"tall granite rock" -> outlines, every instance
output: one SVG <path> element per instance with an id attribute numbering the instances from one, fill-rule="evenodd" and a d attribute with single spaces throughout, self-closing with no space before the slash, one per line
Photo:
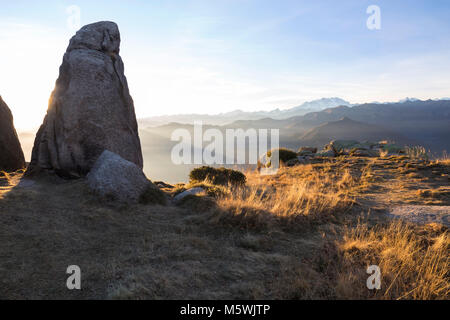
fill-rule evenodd
<path id="1" fill-rule="evenodd" d="M 0 170 L 9 171 L 15 171 L 21 169 L 25 167 L 25 163 L 24 156 L 18 137 L 17 133 L 14 127 L 12 113 L 7 105 L 0 96 Z"/>
<path id="2" fill-rule="evenodd" d="M 56 84 L 50 98 L 47 114 L 37 134 L 33 149 L 31 162 L 27 171 L 28 176 L 44 171 L 51 171 L 63 177 L 81 177 L 87 175 L 97 159 L 107 149 L 142 168 L 143 160 L 133 101 L 130 96 L 122 60 L 119 54 L 120 36 L 118 26 L 113 22 L 97 22 L 83 27 L 73 36 L 65 53 Z"/>

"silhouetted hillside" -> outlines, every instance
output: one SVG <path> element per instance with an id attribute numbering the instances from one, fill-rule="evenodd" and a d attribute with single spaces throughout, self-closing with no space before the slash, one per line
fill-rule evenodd
<path id="1" fill-rule="evenodd" d="M 411 145 L 416 144 L 411 140 L 393 131 L 381 126 L 369 124 L 352 120 L 346 117 L 339 120 L 325 123 L 310 130 L 300 137 L 300 141 L 304 144 L 318 147 L 322 146 L 331 140 L 336 140 L 340 139 L 345 140 L 372 141 L 389 140 L 401 145 Z"/>

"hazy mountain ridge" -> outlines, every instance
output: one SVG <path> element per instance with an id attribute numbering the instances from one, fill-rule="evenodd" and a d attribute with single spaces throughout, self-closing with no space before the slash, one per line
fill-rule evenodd
<path id="1" fill-rule="evenodd" d="M 444 150 L 450 150 L 450 141 L 448 138 L 450 135 L 450 100 L 428 100 L 426 101 L 408 101 L 403 103 L 381 104 L 377 104 L 371 103 L 358 105 L 353 107 L 341 106 L 331 108 L 318 112 L 309 113 L 303 116 L 297 116 L 282 120 L 269 119 L 265 119 L 253 121 L 240 121 L 229 125 L 232 127 L 238 126 L 260 128 L 264 127 L 271 128 L 280 128 L 285 137 L 295 141 L 303 134 L 307 131 L 326 122 L 337 121 L 346 117 L 359 122 L 382 126 L 390 130 L 398 133 L 423 145 L 427 148 L 440 152 Z"/>
<path id="2" fill-rule="evenodd" d="M 353 139 L 357 140 L 386 139 L 393 140 L 401 144 L 421 145 L 439 155 L 445 150 L 450 152 L 450 100 L 409 101 L 403 103 L 381 104 L 369 103 L 351 107 L 345 106 L 340 106 L 285 119 L 273 119 L 268 117 L 252 120 L 238 120 L 226 125 L 203 125 L 203 130 L 210 128 L 216 128 L 223 132 L 228 128 L 280 129 L 280 146 L 295 149 L 301 146 L 312 145 L 320 147 L 332 139 Z M 147 127 L 140 121 L 140 127 L 139 134 L 141 141 L 144 158 L 144 168 L 146 173 L 154 178 L 172 181 L 183 180 L 193 166 L 189 165 L 173 165 L 170 156 L 171 148 L 179 142 L 169 140 L 173 131 L 180 128 L 185 128 L 193 134 L 192 125 L 175 122 L 168 123 L 155 127 Z M 27 158 L 31 150 L 34 135 L 18 133 Z M 347 125 L 341 121 L 344 117 L 353 123 L 358 122 L 355 126 Z M 369 135 L 362 128 L 372 128 Z"/>
<path id="3" fill-rule="evenodd" d="M 332 98 L 323 98 L 307 102 L 295 107 L 284 109 L 276 109 L 268 111 L 263 111 L 247 112 L 240 110 L 235 110 L 230 112 L 215 114 L 197 114 L 193 113 L 189 114 L 167 115 L 150 117 L 138 119 L 139 124 L 141 128 L 155 127 L 171 123 L 193 124 L 196 121 L 201 121 L 205 124 L 216 125 L 229 125 L 236 121 L 259 120 L 269 118 L 275 120 L 285 120 L 294 117 L 302 116 L 311 113 L 324 111 L 324 110 L 341 106 L 351 107 L 365 105 L 388 105 L 408 103 L 421 102 L 419 99 L 407 97 L 396 102 L 374 102 L 362 104 L 353 104 L 341 98 L 336 97 Z M 449 101 L 450 97 L 426 101 Z"/>
<path id="4" fill-rule="evenodd" d="M 173 122 L 191 124 L 195 121 L 201 121 L 206 124 L 217 125 L 226 125 L 238 120 L 258 120 L 263 118 L 280 119 L 286 119 L 290 117 L 302 115 L 312 112 L 319 111 L 329 108 L 341 105 L 351 106 L 352 104 L 340 98 L 335 97 L 333 98 L 323 98 L 307 102 L 292 108 L 282 110 L 276 109 L 269 111 L 263 111 L 247 112 L 240 110 L 235 110 L 230 112 L 215 114 L 217 115 L 203 114 L 189 114 L 167 115 L 151 117 L 140 119 L 139 122 L 141 127 L 151 127 L 158 126 Z"/>
<path id="5" fill-rule="evenodd" d="M 374 125 L 380 125 L 411 139 L 415 140 L 434 151 L 450 150 L 450 142 L 448 138 L 450 135 L 450 101 L 446 100 L 433 101 L 432 99 L 425 101 L 408 101 L 403 103 L 387 104 L 363 104 L 352 108 L 344 107 L 331 108 L 319 113 L 311 113 L 301 117 L 296 117 L 289 119 L 291 125 L 306 127 L 313 127 L 329 121 L 336 121 L 344 117 Z"/>
<path id="6" fill-rule="evenodd" d="M 418 144 L 413 140 L 408 138 L 396 132 L 382 126 L 370 124 L 352 120 L 352 119 L 345 117 L 337 121 L 327 122 L 309 130 L 299 138 L 301 144 L 309 145 L 317 147 L 321 147 L 329 141 L 331 136 L 334 139 L 352 140 L 363 141 L 376 141 L 385 140 L 394 141 L 398 144 L 403 145 L 413 145 Z"/>
<path id="7" fill-rule="evenodd" d="M 296 150 L 301 146 L 310 145 L 320 147 L 334 139 L 371 140 L 388 140 L 407 145 L 421 145 L 430 150 L 437 155 L 441 155 L 444 150 L 450 150 L 450 100 L 407 101 L 403 103 L 383 104 L 364 104 L 352 107 L 340 106 L 285 119 L 273 119 L 269 117 L 255 120 L 239 120 L 226 125 L 203 125 L 203 130 L 214 127 L 224 133 L 226 129 L 241 128 L 245 130 L 250 128 L 259 129 L 280 129 L 280 146 Z M 171 150 L 178 142 L 169 140 L 174 130 L 181 128 L 187 129 L 193 137 L 193 125 L 172 122 L 156 127 L 145 128 L 141 124 L 140 135 L 144 157 L 146 171 L 150 176 L 175 182 L 178 177 L 186 176 L 193 166 L 189 165 L 172 165 L 170 155 Z"/>

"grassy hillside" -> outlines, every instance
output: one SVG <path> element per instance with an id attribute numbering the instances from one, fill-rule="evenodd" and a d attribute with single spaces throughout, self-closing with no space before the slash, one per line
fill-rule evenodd
<path id="1" fill-rule="evenodd" d="M 19 181 L 23 173 L 0 174 L 0 257 L 0 298 L 21 298 L 202 299 L 306 299 L 313 298 L 354 299 L 450 299 L 448 214 L 450 206 L 450 161 L 432 162 L 400 156 L 384 158 L 364 158 L 343 156 L 318 163 L 281 168 L 275 176 L 261 176 L 255 172 L 247 172 L 247 183 L 245 188 L 224 188 L 224 192 L 199 194 L 175 203 L 172 197 L 190 185 L 163 186 L 169 200 L 167 206 L 137 205 L 124 206 L 101 201 L 90 192 L 83 181 L 66 181 L 50 177 L 34 181 Z M 434 208 L 447 208 L 443 215 L 413 223 L 406 215 L 399 221 L 388 214 L 393 208 L 418 205 Z M 68 291 L 65 286 L 67 265 L 78 264 L 82 272 L 82 290 Z M 366 267 L 373 264 L 380 265 L 382 277 L 381 290 L 368 291 Z"/>

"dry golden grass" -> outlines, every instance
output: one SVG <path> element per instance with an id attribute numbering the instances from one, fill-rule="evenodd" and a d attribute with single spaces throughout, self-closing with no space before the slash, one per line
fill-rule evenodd
<path id="1" fill-rule="evenodd" d="M 276 176 L 265 177 L 253 172 L 247 173 L 248 183 L 247 187 L 233 190 L 229 196 L 219 198 L 217 204 L 219 209 L 213 216 L 213 220 L 249 227 L 270 227 L 277 223 L 294 227 L 304 227 L 309 222 L 317 222 L 332 219 L 335 215 L 347 212 L 352 206 L 354 202 L 348 191 L 355 186 L 355 182 L 348 169 L 344 169 L 340 172 L 322 171 L 316 171 L 312 165 L 301 167 L 305 178 L 303 179 L 285 174 L 291 168 L 285 168 Z"/>
<path id="2" fill-rule="evenodd" d="M 450 165 L 450 155 L 447 151 L 443 151 L 442 155 L 437 158 L 436 161 L 438 163 L 449 165 Z"/>
<path id="3" fill-rule="evenodd" d="M 450 202 L 450 187 L 437 187 L 439 188 L 431 189 L 424 189 L 426 190 L 420 189 L 418 190 L 417 195 L 422 198 L 425 198 L 440 199 L 446 202 Z"/>
<path id="4" fill-rule="evenodd" d="M 324 247 L 319 250 L 315 260 L 308 264 L 291 262 L 284 267 L 286 273 L 273 285 L 274 295 L 279 298 L 393 299 L 448 299 L 450 294 L 449 265 L 449 254 L 450 238 L 446 227 L 440 225 L 424 227 L 397 221 L 371 227 L 369 222 L 353 224 L 347 220 L 349 224 L 341 234 L 336 236 L 336 245 L 331 243 L 332 236 L 323 241 Z M 265 177 L 252 173 L 247 173 L 249 187 L 217 201 L 220 212 L 213 215 L 214 221 L 237 225 L 246 230 L 257 230 L 261 228 L 273 230 L 277 224 L 293 227 L 312 228 L 311 221 L 323 228 L 334 223 L 339 223 L 335 216 L 344 215 L 350 211 L 356 202 L 362 202 L 376 182 L 387 185 L 377 200 L 389 198 L 393 202 L 412 196 L 414 192 L 401 184 L 401 162 L 410 158 L 390 159 L 389 163 L 378 163 L 374 160 L 370 160 L 355 169 L 354 165 L 348 165 L 348 158 L 336 164 L 305 165 L 294 168 L 284 168 L 275 176 Z M 378 265 L 382 271 L 382 290 L 371 291 L 366 288 L 365 283 L 368 276 L 365 269 L 372 264 Z M 448 187 L 440 187 L 429 192 L 421 190 L 415 191 L 422 198 L 432 197 L 441 199 L 443 204 L 449 204 Z M 436 168 L 419 163 L 419 170 Z M 392 165 L 394 161 L 399 161 L 399 165 Z M 377 165 L 382 168 L 375 171 Z M 409 168 L 416 168 L 413 164 Z"/>
<path id="5" fill-rule="evenodd" d="M 14 187 L 21 174 L 12 174 L 9 179 L 0 177 L 9 184 L 0 194 L 0 277 L 3 281 L 0 290 L 0 298 L 127 299 L 449 299 L 449 236 L 447 227 L 436 225 L 416 225 L 394 221 L 381 213 L 391 206 L 409 203 L 450 205 L 450 200 L 441 193 L 448 184 L 448 164 L 412 161 L 404 157 L 382 159 L 340 157 L 326 162 L 280 169 L 275 176 L 261 176 L 252 171 L 247 173 L 248 184 L 245 188 L 218 187 L 206 182 L 189 185 L 178 185 L 166 192 L 173 195 L 189 187 L 201 186 L 208 190 L 204 195 L 188 197 L 176 205 L 170 201 L 166 206 L 143 204 L 124 206 L 99 201 L 86 187 L 83 181 L 42 180 L 29 187 Z M 82 270 L 82 290 L 76 292 L 65 289 L 66 269 L 69 264 L 79 264 Z M 381 291 L 366 288 L 367 265 L 379 265 L 382 276 Z M 437 197 L 424 197 L 419 190 L 441 190 Z M 407 166 L 410 173 L 402 173 Z"/>
<path id="6" fill-rule="evenodd" d="M 444 165 L 446 166 L 450 166 L 450 156 L 446 155 L 448 156 L 442 157 L 440 158 L 435 161 L 436 164 Z"/>
<path id="7" fill-rule="evenodd" d="M 4 195 L 5 194 L 11 190 L 15 185 L 17 185 L 24 171 L 25 170 L 20 170 L 16 172 L 10 172 L 0 171 L 0 199 L 2 199 Z"/>
<path id="8" fill-rule="evenodd" d="M 204 194 L 211 197 L 217 198 L 222 197 L 229 194 L 233 187 L 229 186 L 215 185 L 210 181 L 206 180 L 202 182 L 195 181 L 185 184 L 178 184 L 169 192 L 174 196 L 189 189 L 194 188 L 202 188 L 205 190 Z"/>
<path id="9" fill-rule="evenodd" d="M 4 171 L 0 171 L 0 177 L 3 181 L 3 179 L 7 181 L 5 182 L 8 182 L 8 184 L 11 180 L 11 176 L 8 172 Z"/>
<path id="10" fill-rule="evenodd" d="M 378 226 L 370 228 L 365 224 L 360 224 L 355 228 L 347 230 L 343 238 L 339 243 L 339 250 L 342 255 L 342 264 L 338 279 L 337 296 L 341 298 L 360 299 L 372 298 L 377 299 L 448 299 L 450 295 L 450 259 L 449 255 L 450 243 L 450 236 L 446 227 L 429 225 L 422 227 L 400 222 L 392 222 L 386 226 Z M 368 275 L 364 272 L 364 268 L 372 264 L 380 267 L 382 279 L 382 289 L 372 292 L 361 287 L 361 282 L 366 279 Z"/>

